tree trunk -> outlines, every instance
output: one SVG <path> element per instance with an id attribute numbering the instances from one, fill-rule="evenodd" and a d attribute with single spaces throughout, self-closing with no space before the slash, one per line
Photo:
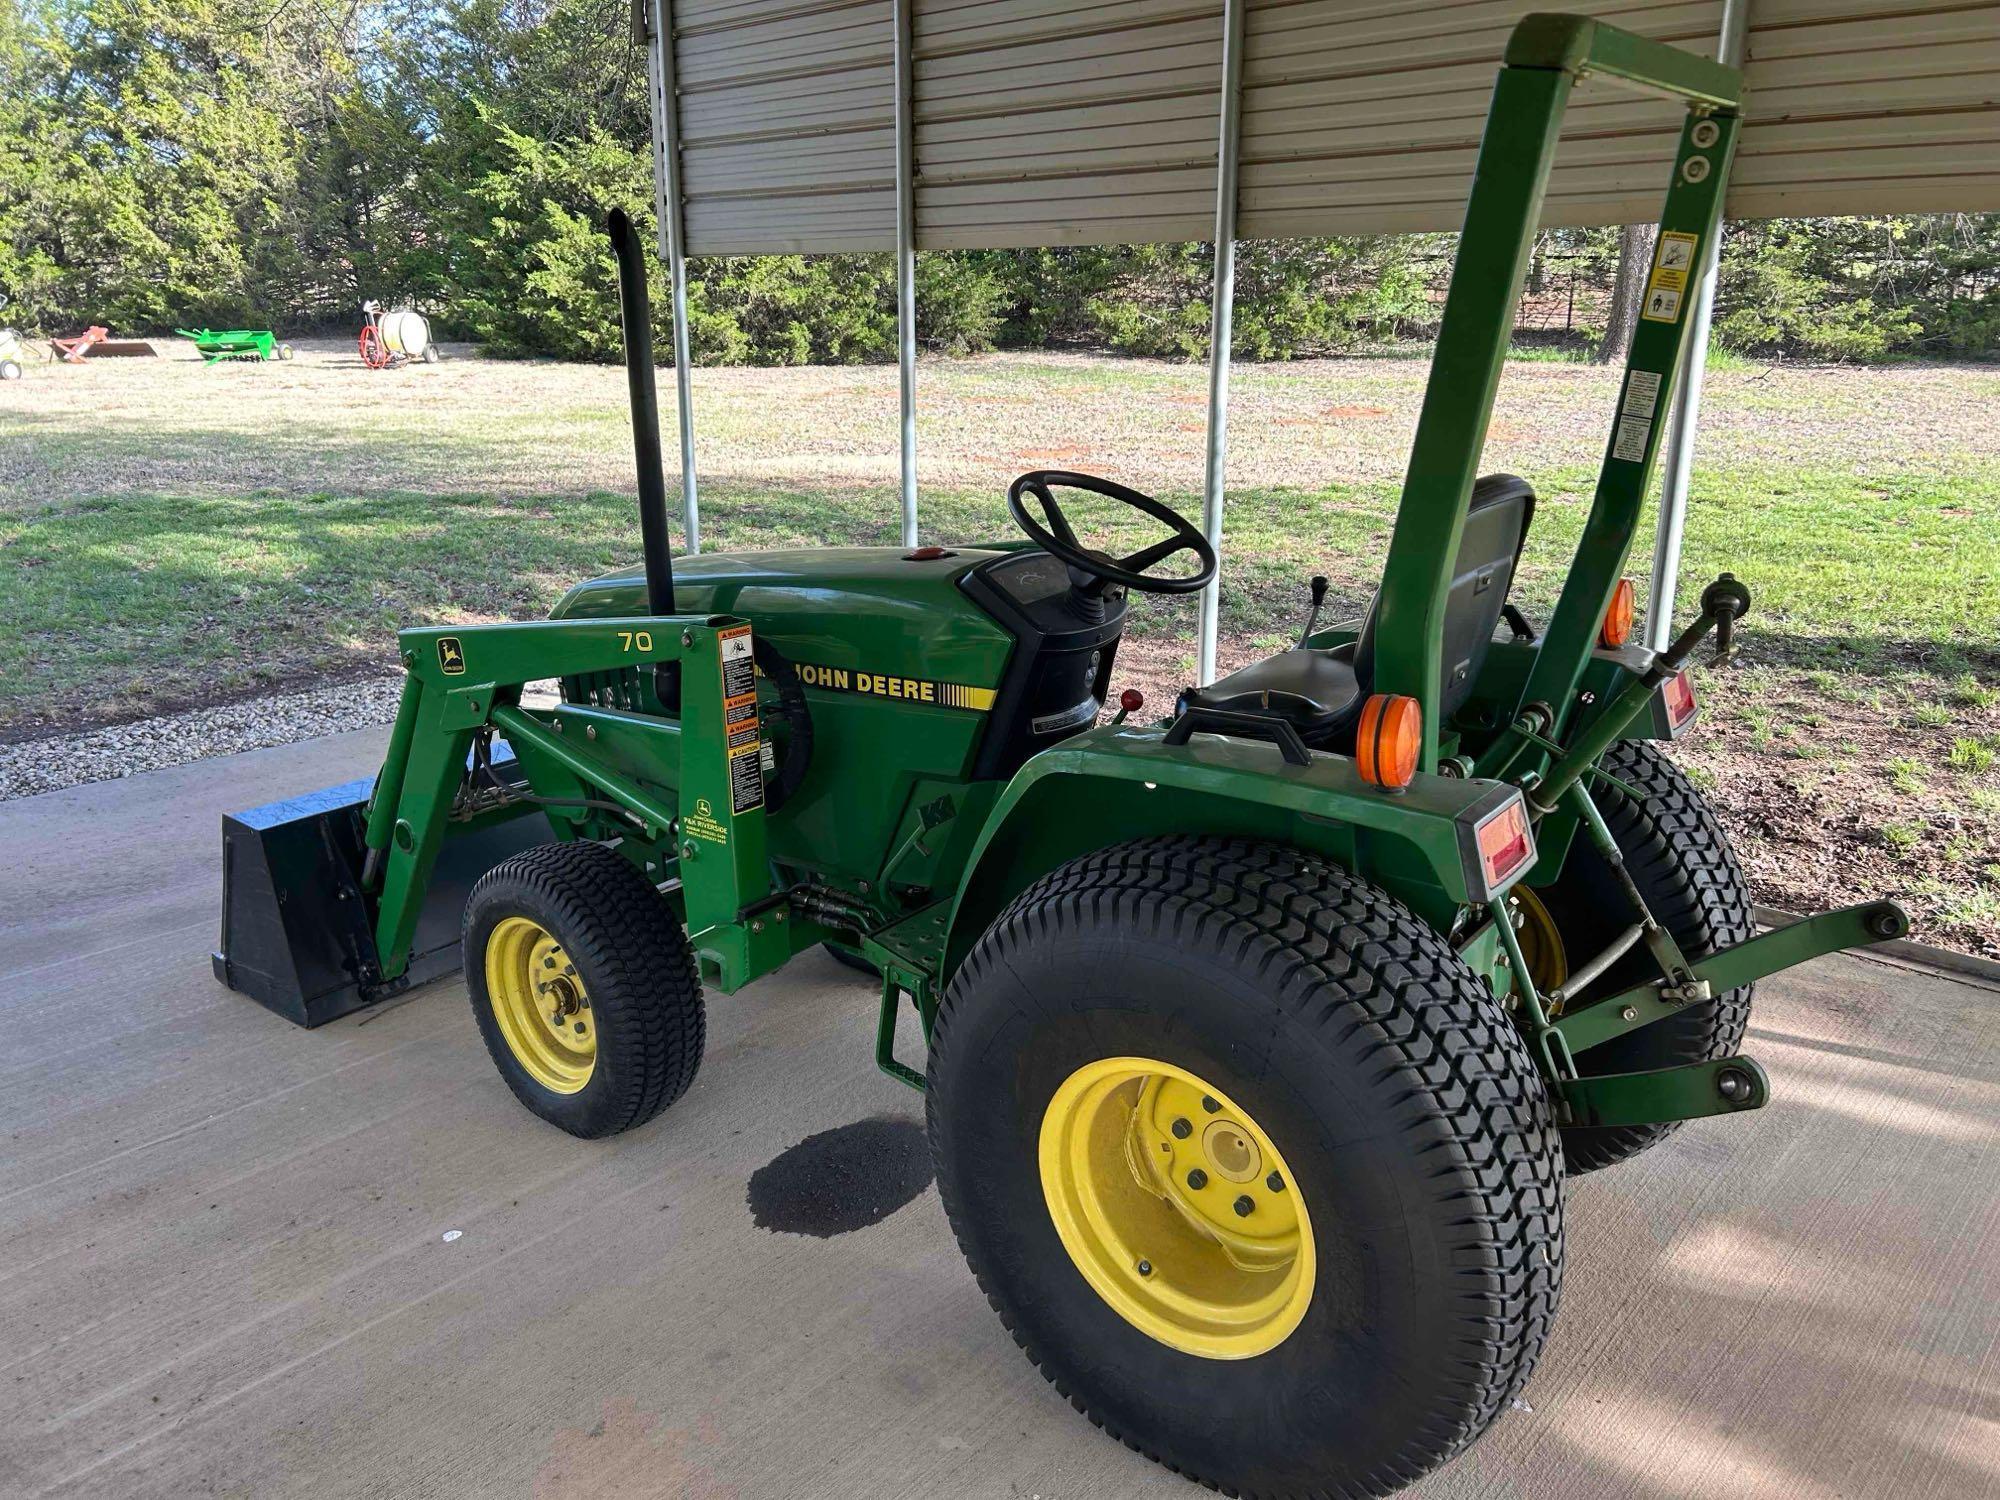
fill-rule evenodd
<path id="1" fill-rule="evenodd" d="M 1653 252 L 1656 225 L 1634 224 L 1621 228 L 1619 261 L 1612 289 L 1604 338 L 1594 357 L 1596 364 L 1623 363 L 1629 354 Z"/>

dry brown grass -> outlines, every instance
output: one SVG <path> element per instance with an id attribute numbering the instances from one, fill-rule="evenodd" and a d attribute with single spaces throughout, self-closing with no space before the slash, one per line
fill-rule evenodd
<path id="1" fill-rule="evenodd" d="M 305 341 L 292 364 L 202 366 L 183 340 L 155 340 L 165 358 L 32 367 L 27 380 L 0 393 L 0 504 L 12 510 L 83 495 L 454 491 L 511 496 L 630 489 L 623 372 L 615 367 L 470 359 L 460 350 L 440 364 L 369 373 L 344 341 Z M 926 488 L 997 495 L 1026 466 L 1098 466 L 1148 490 L 1184 496 L 1200 491 L 1206 383 L 1202 368 L 1083 355 L 1005 355 L 922 364 L 919 411 L 920 476 Z M 1711 373 L 1701 448 L 1705 466 L 1835 463 L 1881 475 L 1989 470 L 2000 461 L 2000 373 L 1945 367 L 1727 369 Z M 896 371 L 866 367 L 701 370 L 696 377 L 696 426 L 702 470 L 722 483 L 891 490 L 896 482 Z M 1422 359 L 1385 357 L 1238 367 L 1233 384 L 1230 486 L 1263 489 L 1395 481 L 1403 470 L 1428 368 Z M 1601 450 L 1616 373 L 1577 363 L 1511 365 L 1487 444 L 1486 467 L 1542 473 L 1593 465 Z M 672 444 L 670 392 L 662 413 Z"/>

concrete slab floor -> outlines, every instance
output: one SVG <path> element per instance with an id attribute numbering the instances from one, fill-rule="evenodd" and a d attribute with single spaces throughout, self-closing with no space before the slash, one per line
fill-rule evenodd
<path id="1" fill-rule="evenodd" d="M 1091 1429 L 1021 1359 L 965 1272 L 932 1190 L 873 1226 L 824 1240 L 770 1232 L 753 1224 L 745 1184 L 758 1168 L 807 1135 L 871 1115 L 918 1119 L 919 1100 L 872 1069 L 868 986 L 817 956 L 712 1008 L 709 1056 L 689 1096 L 651 1127 L 605 1144 L 574 1142 L 523 1112 L 490 1067 L 456 982 L 308 1034 L 217 985 L 205 959 L 216 933 L 220 812 L 367 773 L 381 734 L 365 731 L 0 804 L 0 1495 L 444 1497 L 1181 1496 L 1195 1491 Z M 1633 1165 L 1572 1184 L 1566 1306 L 1526 1400 L 1458 1462 L 1412 1493 L 1433 1497 L 1963 1497 L 2000 1494 L 2000 1157 L 2000 1008 L 1990 990 L 1865 961 L 1834 958 L 1764 986 L 1750 1046 L 1773 1073 L 1777 1102 L 1756 1116 L 1694 1125 Z"/>

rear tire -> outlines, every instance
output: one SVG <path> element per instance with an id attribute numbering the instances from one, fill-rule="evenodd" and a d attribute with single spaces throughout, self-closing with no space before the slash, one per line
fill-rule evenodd
<path id="1" fill-rule="evenodd" d="M 1248 841 L 1173 837 L 1127 843 L 1075 860 L 1030 887 L 991 925 L 950 985 L 934 1027 L 926 1111 L 943 1204 L 974 1275 L 1020 1347 L 1078 1410 L 1135 1449 L 1209 1486 L 1262 1497 L 1387 1495 L 1440 1465 L 1481 1435 L 1528 1379 L 1553 1319 L 1561 1285 L 1563 1172 L 1550 1101 L 1517 1031 L 1479 980 L 1433 930 L 1379 890 L 1307 853 Z M 1096 1220 L 1063 1210 L 1066 1162 L 1106 1141 L 1114 1148 L 1084 1164 L 1109 1174 L 1097 1202 L 1142 1213 L 1135 1244 L 1169 1253 L 1119 1261 L 1071 1251 Z M 1233 1197 L 1245 1231 L 1291 1211 L 1307 1226 L 1272 1287 L 1303 1287 L 1281 1318 L 1228 1324 L 1237 1307 L 1276 1303 L 1226 1250 Z M 1228 1328 L 1216 1339 L 1151 1309 L 1149 1287 L 1181 1295 L 1175 1257 L 1219 1254 L 1207 1302 Z M 1220 1184 L 1181 1159 L 1238 1117 L 1265 1151 Z M 1146 1111 L 1178 1078 L 1206 1097 L 1166 1134 Z M 1220 1214 L 1190 1198 L 1221 1229 L 1182 1231 L 1188 1188 L 1222 1193 Z M 1096 1115 L 1073 1116 L 1075 1098 L 1111 1069 Z M 1131 1189 L 1155 1147 L 1173 1164 Z M 1276 1156 L 1286 1166 L 1275 1187 L 1260 1174 Z M 1130 1269 L 1122 1302 L 1103 1286 Z"/>
<path id="2" fill-rule="evenodd" d="M 1602 769 L 1640 794 L 1637 801 L 1616 786 L 1594 782 L 1592 794 L 1648 907 L 1690 962 L 1756 935 L 1749 889 L 1728 839 L 1697 787 L 1649 741 L 1618 741 L 1601 761 Z M 1725 1058 L 1739 1051 L 1755 993 L 1754 985 L 1741 987 L 1577 1056 L 1578 1069 L 1587 1076 L 1642 1071 Z M 1572 964 L 1599 950 L 1634 918 L 1608 864 L 1580 832 L 1557 882 L 1537 891 L 1556 926 Z M 1633 1127 L 1567 1128 L 1561 1132 L 1569 1172 L 1594 1171 L 1631 1158 L 1681 1127 L 1677 1122 Z M 1658 973 L 1642 944 L 1588 990 L 1571 1014 Z"/>
<path id="3" fill-rule="evenodd" d="M 679 917 L 639 869 L 606 845 L 559 841 L 523 851 L 490 870 L 474 887 L 465 914 L 462 961 L 481 1036 L 504 1080 L 529 1110 L 573 1135 L 595 1139 L 629 1130 L 653 1118 L 686 1091 L 699 1067 L 705 1042 L 705 1010 L 695 963 Z"/>

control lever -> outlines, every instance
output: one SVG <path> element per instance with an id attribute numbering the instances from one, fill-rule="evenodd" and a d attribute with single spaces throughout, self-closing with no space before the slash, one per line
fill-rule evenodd
<path id="1" fill-rule="evenodd" d="M 1747 613 L 1751 603 L 1751 596 L 1747 588 L 1731 573 L 1724 571 L 1704 590 L 1700 601 L 1703 616 L 1714 618 L 1717 631 L 1715 665 L 1725 663 L 1732 653 L 1733 626 L 1736 619 Z"/>
<path id="2" fill-rule="evenodd" d="M 1654 659 L 1646 671 L 1631 678 L 1582 730 L 1529 794 L 1529 807 L 1534 816 L 1547 816 L 1571 786 L 1587 773 L 1633 720 L 1646 708 L 1660 684 L 1677 673 L 1712 630 L 1718 633 L 1718 662 L 1726 655 L 1733 622 L 1747 613 L 1753 600 L 1748 588 L 1726 571 L 1702 592 L 1700 616 Z M 1526 711 L 1514 726 L 1517 732 L 1539 733 L 1538 723 Z"/>
<path id="3" fill-rule="evenodd" d="M 1310 579 L 1311 601 L 1309 613 L 1299 638 L 1298 647 L 1303 649 L 1314 630 L 1329 587 L 1329 579 L 1324 575 L 1315 575 Z"/>

